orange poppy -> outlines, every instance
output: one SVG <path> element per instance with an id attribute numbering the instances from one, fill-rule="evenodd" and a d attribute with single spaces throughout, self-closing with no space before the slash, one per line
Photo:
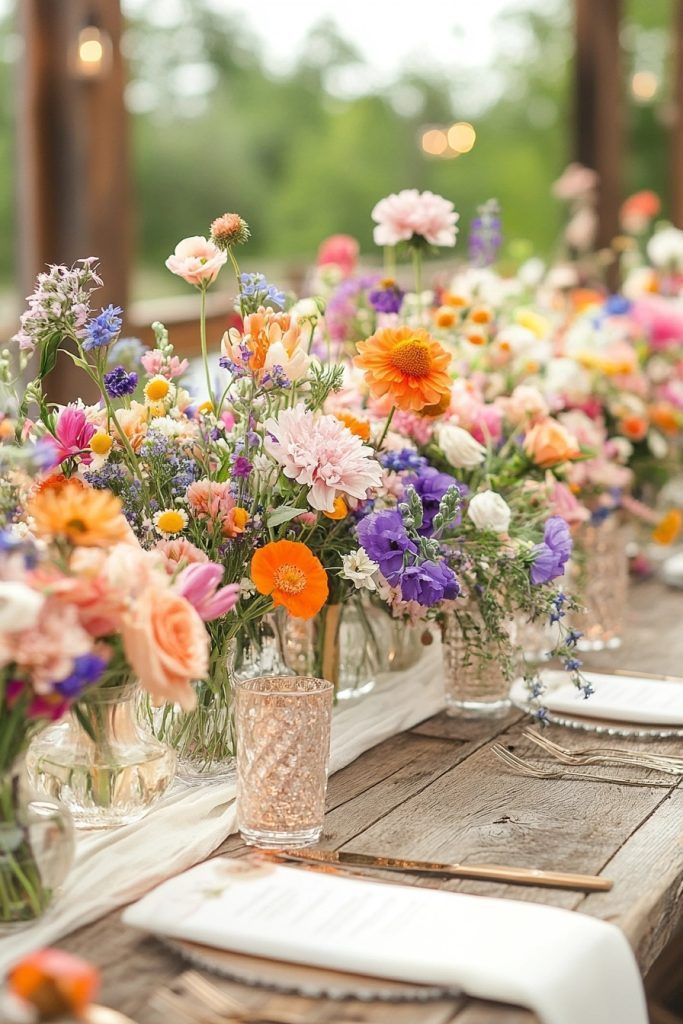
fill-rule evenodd
<path id="1" fill-rule="evenodd" d="M 259 593 L 271 596 L 275 605 L 283 606 L 291 615 L 308 620 L 317 614 L 326 602 L 329 591 L 327 575 L 321 563 L 303 542 L 282 540 L 269 543 L 255 552 L 251 562 L 251 577 Z"/>
<path id="2" fill-rule="evenodd" d="M 122 513 L 121 501 L 110 492 L 86 487 L 79 480 L 71 479 L 56 489 L 45 489 L 33 496 L 27 504 L 27 514 L 34 520 L 36 532 L 41 536 L 65 540 L 74 546 L 103 547 L 129 539 L 130 528 Z"/>
<path id="3" fill-rule="evenodd" d="M 368 421 L 357 418 L 351 413 L 345 410 L 340 410 L 334 414 L 336 419 L 342 423 L 355 435 L 365 442 L 369 442 L 371 434 L 370 425 Z"/>
<path id="4" fill-rule="evenodd" d="M 659 402 L 654 404 L 650 407 L 649 414 L 652 422 L 664 432 L 670 434 L 675 434 L 679 431 L 680 422 L 679 415 L 673 406 L 665 402 Z"/>
<path id="5" fill-rule="evenodd" d="M 425 329 L 403 326 L 398 328 L 384 328 L 366 340 L 356 343 L 359 355 L 355 357 L 354 364 L 365 372 L 365 380 L 372 395 L 377 398 L 387 395 L 399 410 L 419 412 L 427 406 L 436 405 L 451 388 L 451 380 L 447 372 L 452 356 Z"/>

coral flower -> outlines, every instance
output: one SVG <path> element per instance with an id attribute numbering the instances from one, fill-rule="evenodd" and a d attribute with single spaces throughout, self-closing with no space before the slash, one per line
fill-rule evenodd
<path id="1" fill-rule="evenodd" d="M 547 418 L 538 422 L 529 430 L 524 439 L 523 446 L 525 453 L 540 467 L 547 468 L 578 458 L 581 453 L 579 445 L 574 435 L 561 424 L 551 418 Z"/>
<path id="2" fill-rule="evenodd" d="M 120 500 L 110 492 L 84 487 L 80 482 L 68 481 L 66 485 L 58 489 L 44 490 L 33 496 L 27 504 L 27 513 L 35 521 L 35 530 L 39 535 L 55 538 L 61 538 L 76 546 L 101 547 L 129 539 L 130 529 L 122 513 Z"/>
<path id="3" fill-rule="evenodd" d="M 299 324 L 293 322 L 289 314 L 273 310 L 269 307 L 260 307 L 257 311 L 244 317 L 242 332 L 232 326 L 223 337 L 221 345 L 223 355 L 228 362 L 220 364 L 231 370 L 230 363 L 237 367 L 247 367 L 261 379 L 269 371 L 273 371 L 277 368 L 291 380 L 301 379 L 307 375 L 310 358 L 302 344 L 305 339 Z"/>
<path id="4" fill-rule="evenodd" d="M 387 394 L 399 410 L 419 412 L 428 406 L 438 405 L 451 390 L 451 381 L 447 371 L 452 357 L 436 340 L 423 329 L 403 326 L 398 328 L 385 328 L 356 346 L 360 354 L 354 360 L 354 364 L 365 371 L 365 379 L 372 396 L 379 398 Z"/>
<path id="5" fill-rule="evenodd" d="M 271 596 L 275 605 L 283 606 L 292 616 L 308 619 L 317 614 L 326 602 L 329 590 L 327 576 L 322 564 L 303 543 L 286 540 L 269 543 L 254 553 L 251 564 L 251 573 L 254 584 L 260 593 Z"/>

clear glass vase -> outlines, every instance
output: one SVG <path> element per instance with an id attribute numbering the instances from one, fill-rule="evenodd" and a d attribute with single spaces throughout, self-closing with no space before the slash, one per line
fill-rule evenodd
<path id="1" fill-rule="evenodd" d="M 486 643 L 485 626 L 476 605 L 470 605 L 457 611 L 449 611 L 444 617 L 442 632 L 442 645 L 446 709 L 448 715 L 466 718 L 499 717 L 505 714 L 511 705 L 509 697 L 510 683 L 504 671 L 501 657 L 497 645 Z"/>
<path id="2" fill-rule="evenodd" d="M 66 718 L 43 730 L 30 745 L 27 757 L 27 767 L 31 781 L 36 790 L 59 799 L 70 810 L 77 828 L 103 828 L 132 823 L 143 817 L 163 795 L 173 780 L 176 762 L 175 751 L 155 737 L 142 711 L 137 683 L 129 683 L 124 685 L 96 688 L 85 696 Z"/>
<path id="3" fill-rule="evenodd" d="M 56 800 L 35 794 L 30 788 L 22 764 L 18 762 L 12 769 L 0 776 L 0 934 L 6 934 L 30 925 L 45 912 L 54 900 L 73 863 L 74 845 L 73 825 L 69 812 Z"/>
<path id="4" fill-rule="evenodd" d="M 361 599 L 352 599 L 343 604 L 328 604 L 311 620 L 304 620 L 286 617 L 282 625 L 284 658 L 289 669 L 296 674 L 313 676 L 328 680 L 334 684 L 336 701 L 343 701 L 360 698 L 370 693 L 376 686 L 377 674 L 387 667 L 385 663 L 390 640 L 391 624 L 387 615 Z"/>
<path id="5" fill-rule="evenodd" d="M 617 648 L 621 646 L 628 595 L 629 573 L 627 551 L 629 531 L 618 514 L 612 514 L 597 525 L 589 523 L 583 524 L 577 537 L 578 555 L 573 573 L 575 595 L 585 610 L 572 616 L 572 626 L 581 631 L 583 635 L 577 646 L 583 652 Z"/>
<path id="6" fill-rule="evenodd" d="M 422 658 L 425 648 L 433 642 L 433 635 L 429 629 L 424 623 L 412 624 L 388 615 L 390 642 L 386 652 L 386 662 L 385 669 L 391 672 L 405 671 L 415 666 Z"/>

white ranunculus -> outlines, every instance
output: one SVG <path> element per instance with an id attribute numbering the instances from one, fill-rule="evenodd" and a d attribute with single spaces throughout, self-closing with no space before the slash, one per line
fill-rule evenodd
<path id="1" fill-rule="evenodd" d="M 675 270 L 683 269 L 683 230 L 671 226 L 660 229 L 652 236 L 647 244 L 647 253 L 652 263 L 659 268 Z"/>
<path id="2" fill-rule="evenodd" d="M 44 596 L 21 582 L 13 581 L 0 581 L 0 632 L 17 632 L 29 629 L 35 626 L 44 603 Z"/>
<path id="3" fill-rule="evenodd" d="M 486 454 L 486 448 L 481 444 L 464 428 L 451 424 L 445 424 L 440 429 L 438 435 L 439 444 L 446 458 L 454 468 L 473 469 L 484 461 Z"/>
<path id="4" fill-rule="evenodd" d="M 501 495 L 496 492 L 489 490 L 480 492 L 473 496 L 469 503 L 468 512 L 469 517 L 478 529 L 487 529 L 497 533 L 507 533 L 511 518 L 511 509 Z"/>

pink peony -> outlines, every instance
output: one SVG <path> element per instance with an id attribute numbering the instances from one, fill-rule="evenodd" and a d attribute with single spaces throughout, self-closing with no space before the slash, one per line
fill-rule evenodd
<path id="1" fill-rule="evenodd" d="M 343 234 L 337 234 L 329 237 L 322 242 L 318 251 L 317 266 L 333 265 L 339 267 L 345 278 L 352 275 L 357 265 L 359 253 L 359 245 L 356 239 L 349 235 Z"/>
<path id="2" fill-rule="evenodd" d="M 333 512 L 336 496 L 365 499 L 369 490 L 380 485 L 382 474 L 381 465 L 375 459 L 373 450 L 366 445 L 334 416 L 324 415 L 317 417 L 300 404 L 293 408 L 281 411 L 276 419 L 270 418 L 265 425 L 268 436 L 265 443 L 268 453 L 282 465 L 286 476 L 309 488 L 308 501 L 311 507 L 320 511 Z"/>
<path id="3" fill-rule="evenodd" d="M 223 252 L 211 241 L 202 236 L 193 236 L 184 239 L 178 243 L 173 254 L 166 260 L 166 267 L 173 273 L 181 277 L 189 284 L 199 287 L 205 287 L 214 282 L 221 268 L 227 261 L 227 254 Z"/>
<path id="4" fill-rule="evenodd" d="M 420 193 L 417 189 L 406 189 L 397 194 L 392 194 L 378 202 L 372 212 L 372 217 L 376 224 L 374 231 L 374 241 L 378 246 L 395 245 L 402 241 L 410 241 L 415 236 L 434 246 L 455 246 L 459 214 L 454 211 L 453 203 L 429 191 Z"/>
<path id="5" fill-rule="evenodd" d="M 96 432 L 95 426 L 89 422 L 85 410 L 72 405 L 67 405 L 60 413 L 55 426 L 55 435 L 46 435 L 45 442 L 54 448 L 56 458 L 59 464 L 72 457 L 79 456 L 82 463 L 88 465 L 92 460 L 92 455 L 89 450 L 89 444 L 91 439 Z"/>
<path id="6" fill-rule="evenodd" d="M 240 584 L 230 584 L 219 589 L 219 585 L 224 575 L 223 567 L 214 563 L 190 565 L 179 574 L 174 583 L 174 589 L 191 603 L 203 621 L 212 621 L 222 616 L 233 609 L 239 597 Z"/>

